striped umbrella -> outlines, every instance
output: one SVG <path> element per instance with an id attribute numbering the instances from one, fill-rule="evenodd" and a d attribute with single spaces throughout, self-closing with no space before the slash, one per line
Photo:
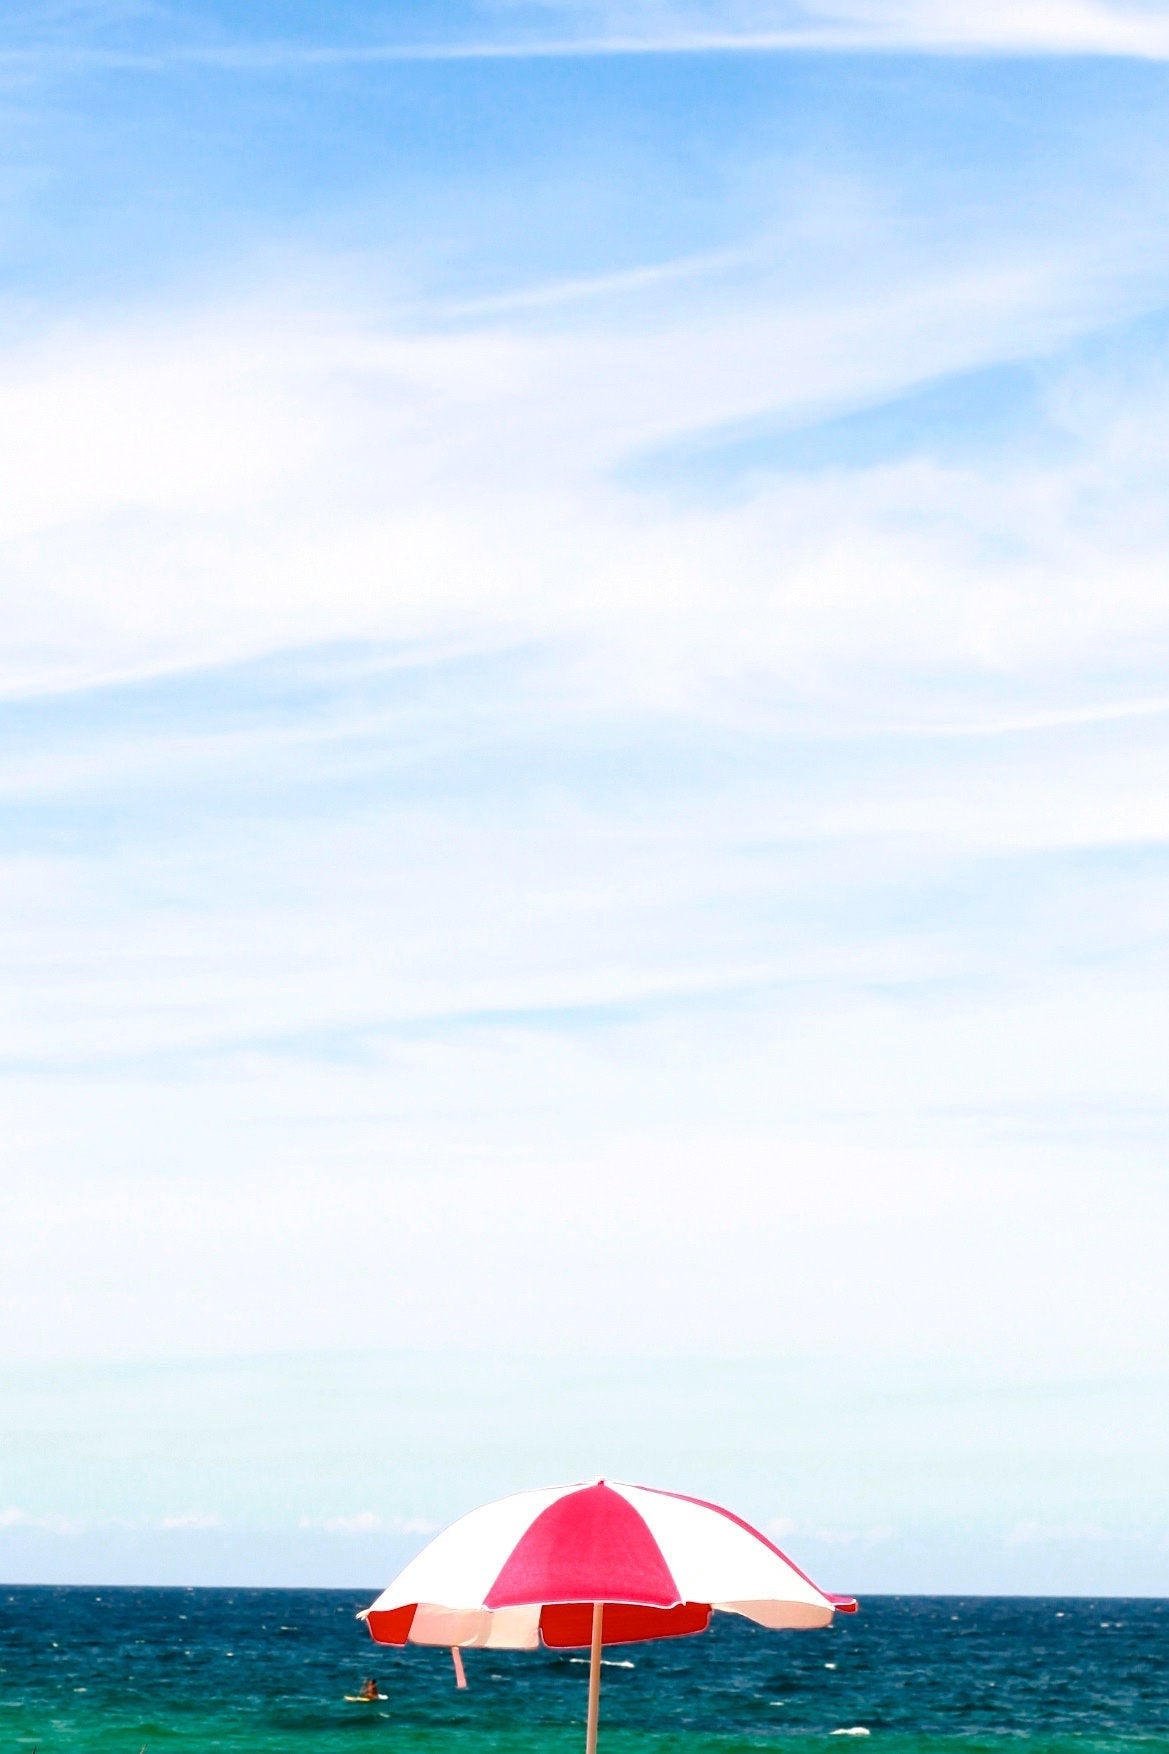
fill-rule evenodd
<path id="1" fill-rule="evenodd" d="M 856 1600 L 822 1592 L 772 1542 L 735 1514 L 706 1501 L 670 1492 L 603 1481 L 523 1492 L 472 1511 L 436 1537 L 362 1615 L 377 1643 L 503 1649 L 591 1647 L 586 1754 L 596 1747 L 602 1645 L 678 1636 L 705 1631 L 713 1609 L 737 1613 L 769 1629 L 826 1626 L 835 1611 L 855 1612 Z"/>

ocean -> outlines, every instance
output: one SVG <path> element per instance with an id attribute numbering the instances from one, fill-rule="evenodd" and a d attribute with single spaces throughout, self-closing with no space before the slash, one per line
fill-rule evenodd
<path id="1" fill-rule="evenodd" d="M 376 1648 L 353 1616 L 378 1593 L 339 1591 L 0 1587 L 0 1749 L 127 1754 L 246 1749 L 251 1754 L 374 1754 L 578 1754 L 582 1748 L 588 1661 L 579 1654 L 466 1652 L 467 1691 L 457 1692 L 448 1651 Z M 601 1754 L 745 1754 L 762 1749 L 828 1754 L 864 1747 L 876 1754 L 989 1754 L 1025 1740 L 1034 1754 L 1169 1754 L 1169 1602 L 1156 1600 L 876 1597 L 863 1600 L 860 1613 L 819 1632 L 772 1633 L 719 1614 L 705 1636 L 607 1650 L 602 1689 Z M 374 1706 L 345 1701 L 372 1674 L 388 1697 Z"/>

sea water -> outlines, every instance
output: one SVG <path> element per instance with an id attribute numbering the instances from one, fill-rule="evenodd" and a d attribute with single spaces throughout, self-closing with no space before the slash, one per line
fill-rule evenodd
<path id="1" fill-rule="evenodd" d="M 221 1750 L 252 1754 L 577 1754 L 583 1744 L 588 1662 L 583 1653 L 465 1653 L 468 1689 L 457 1692 L 449 1651 L 376 1648 L 354 1615 L 377 1591 L 39 1588 L 0 1588 L 0 1749 L 127 1754 Z M 1005 1754 L 1023 1741 L 1034 1754 L 1169 1754 L 1169 1602 L 1153 1600 L 877 1597 L 822 1631 L 771 1634 L 735 1617 L 717 1615 L 705 1636 L 607 1649 L 602 1688 L 602 1754 L 745 1754 L 762 1749 L 822 1754 L 865 1748 L 868 1754 Z M 372 1674 L 387 1697 L 374 1705 L 345 1701 Z"/>

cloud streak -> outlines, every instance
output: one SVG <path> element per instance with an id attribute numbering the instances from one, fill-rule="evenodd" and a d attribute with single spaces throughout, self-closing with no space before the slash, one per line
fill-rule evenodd
<path id="1" fill-rule="evenodd" d="M 699 660 L 705 688 L 744 661 L 725 611 L 728 571 L 741 602 L 773 602 L 773 660 L 785 670 L 815 662 L 821 636 L 839 653 L 840 587 L 851 591 L 856 662 L 871 660 L 874 640 L 911 657 L 925 624 L 930 662 L 963 660 L 982 636 L 913 578 L 923 565 L 972 566 L 953 536 L 977 517 L 981 539 L 1017 523 L 1028 496 L 1047 496 L 1049 510 L 989 586 L 979 612 L 1020 653 L 1040 615 L 1050 636 L 1039 555 L 1061 553 L 1061 595 L 1089 590 L 1121 534 L 1107 522 L 1078 532 L 1073 554 L 1059 525 L 1073 482 L 1100 488 L 1123 463 L 1104 448 L 1123 420 L 1135 460 L 1143 442 L 1121 402 L 1100 402 L 1095 436 L 1069 428 L 1080 455 L 1058 469 L 1024 456 L 1014 470 L 937 466 L 926 452 L 863 471 L 830 469 L 811 482 L 747 466 L 746 492 L 679 510 L 664 492 L 629 492 L 620 479 L 629 456 L 688 443 L 700 461 L 709 434 L 763 414 L 796 422 L 838 405 L 875 400 L 1027 344 L 1066 344 L 1092 319 L 1061 293 L 1053 265 L 974 275 L 945 273 L 922 285 L 821 310 L 750 300 L 699 309 L 647 331 L 637 310 L 615 324 L 539 334 L 486 318 L 448 334 L 394 330 L 353 315 L 305 315 L 272 307 L 195 316 L 145 337 L 139 330 L 21 348 L 0 403 L 0 451 L 12 492 L 0 532 L 9 560 L 9 643 L 2 684 L 9 695 L 324 640 L 368 639 L 484 649 L 598 635 L 618 594 L 646 697 L 670 693 Z M 1128 600 L 1141 617 L 1156 604 L 1147 565 L 1134 555 L 1110 609 L 1119 630 Z M 875 556 L 862 585 L 843 586 L 850 547 Z M 788 581 L 776 591 L 758 555 L 783 551 Z"/>
<path id="2" fill-rule="evenodd" d="M 170 41 L 146 50 L 102 45 L 35 44 L 0 51 L 0 65 L 16 75 L 51 68 L 61 71 L 107 70 L 157 74 L 183 67 L 204 67 L 245 76 L 357 68 L 658 57 L 776 56 L 814 52 L 1087 56 L 1158 61 L 1169 59 L 1169 22 L 1151 5 L 1113 5 L 1085 0 L 1037 0 L 971 7 L 942 0 L 925 6 L 912 0 L 881 0 L 872 4 L 738 5 L 623 7 L 549 6 L 549 30 L 509 34 L 505 23 L 495 33 L 420 40 L 313 41 L 259 40 Z"/>

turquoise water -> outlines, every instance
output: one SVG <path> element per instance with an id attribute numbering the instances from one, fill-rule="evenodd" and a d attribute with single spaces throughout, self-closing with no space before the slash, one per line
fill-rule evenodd
<path id="1" fill-rule="evenodd" d="M 353 1616 L 376 1592 L 10 1588 L 0 1591 L 0 1748 L 131 1753 L 213 1749 L 300 1754 L 381 1754 L 577 1754 L 582 1747 L 587 1668 L 579 1655 L 467 1652 L 468 1691 L 456 1692 L 448 1652 L 377 1649 Z M 602 1754 L 664 1754 L 684 1741 L 691 1754 L 746 1754 L 763 1749 L 827 1754 L 863 1747 L 875 1754 L 975 1754 L 1027 1741 L 1036 1753 L 1169 1754 L 1169 1603 L 1160 1601 L 898 1598 L 865 1600 L 860 1614 L 821 1632 L 774 1634 L 721 1615 L 704 1637 L 611 1649 L 603 1676 Z M 375 1706 L 348 1704 L 344 1698 L 372 1673 L 389 1698 Z M 867 1728 L 868 1739 L 834 1733 Z"/>

